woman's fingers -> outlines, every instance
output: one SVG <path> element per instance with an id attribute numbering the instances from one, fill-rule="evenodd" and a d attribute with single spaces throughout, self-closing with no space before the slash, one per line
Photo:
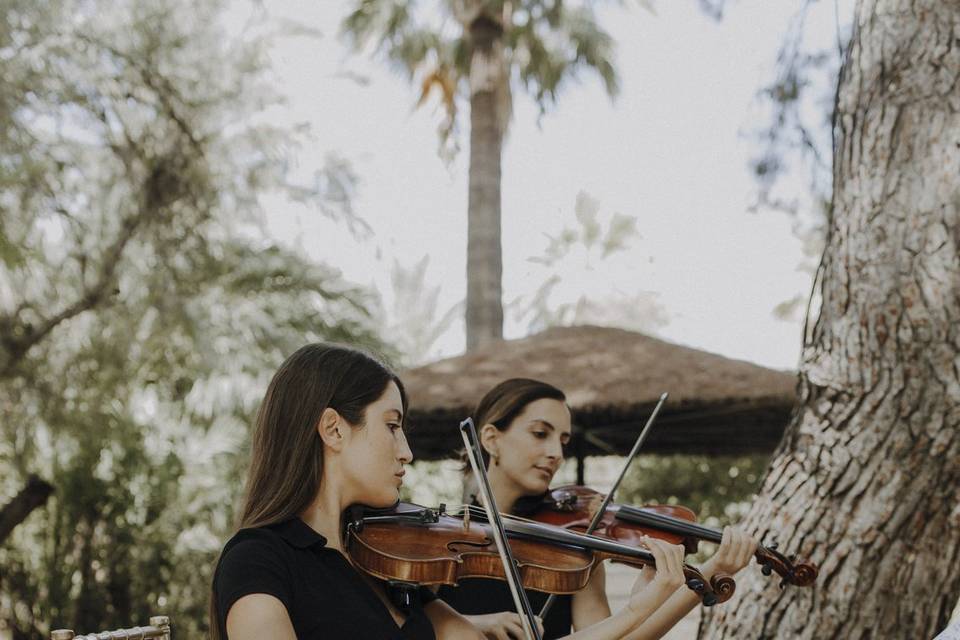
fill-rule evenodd
<path id="1" fill-rule="evenodd" d="M 663 542 L 663 543 L 667 550 L 667 556 L 669 565 L 669 569 L 672 574 L 678 576 L 682 576 L 683 572 L 682 568 L 683 564 L 683 549 L 678 545 Z"/>
<path id="2" fill-rule="evenodd" d="M 500 612 L 500 613 L 475 616 L 467 616 L 470 620 L 484 635 L 489 640 L 526 640 L 526 635 L 519 614 L 511 612 Z"/>
<path id="3" fill-rule="evenodd" d="M 648 536 L 644 536 L 643 540 L 648 549 L 654 557 L 654 561 L 658 572 L 662 569 L 666 567 L 667 562 L 664 548 L 658 543 L 660 542 Z"/>
<path id="4" fill-rule="evenodd" d="M 716 564 L 719 569 L 732 574 L 740 570 L 748 564 L 757 547 L 757 541 L 740 528 L 728 526 L 723 531 L 721 543 L 716 555 Z"/>
<path id="5" fill-rule="evenodd" d="M 648 585 L 656 576 L 656 568 L 649 565 L 644 565 L 640 570 L 634 583 L 631 589 L 631 595 L 640 591 Z"/>
<path id="6" fill-rule="evenodd" d="M 745 547 L 743 551 L 742 563 L 745 567 L 750 561 L 750 560 L 755 554 L 759 543 L 755 537 L 751 536 L 744 531 L 743 532 Z"/>
<path id="7" fill-rule="evenodd" d="M 543 621 L 539 616 L 535 616 L 535 620 L 537 624 L 541 636 L 542 636 L 544 632 L 544 626 Z"/>
<path id="8" fill-rule="evenodd" d="M 738 566 L 744 564 L 745 556 L 749 544 L 747 534 L 739 528 L 733 528 L 734 534 L 734 545 L 733 549 L 734 561 Z"/>
<path id="9" fill-rule="evenodd" d="M 756 548 L 757 542 L 743 530 L 738 527 L 732 527 L 735 543 L 733 550 L 733 561 L 739 569 L 747 565 Z"/>
<path id="10" fill-rule="evenodd" d="M 513 613 L 506 613 L 505 616 L 504 627 L 508 634 L 510 639 L 521 640 L 525 640 L 526 636 L 521 619 L 519 614 Z"/>
<path id="11" fill-rule="evenodd" d="M 526 640 L 526 634 L 524 630 L 524 623 L 523 618 L 520 614 L 514 613 L 503 614 L 508 616 L 505 627 L 507 628 L 511 639 L 520 640 Z M 543 633 L 543 625 L 542 620 L 538 617 L 534 615 L 534 619 L 540 631 L 541 636 Z"/>
<path id="12" fill-rule="evenodd" d="M 657 578 L 664 582 L 678 586 L 683 583 L 683 548 L 658 539 L 648 537 L 645 541 L 654 557 L 657 567 Z"/>
<path id="13" fill-rule="evenodd" d="M 729 526 L 725 526 L 723 530 L 721 543 L 717 551 L 720 560 L 724 566 L 729 566 L 735 563 L 737 556 L 737 536 L 735 530 Z"/>

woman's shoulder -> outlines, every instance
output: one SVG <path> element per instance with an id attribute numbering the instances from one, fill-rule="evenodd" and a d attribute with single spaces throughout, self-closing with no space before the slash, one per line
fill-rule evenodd
<path id="1" fill-rule="evenodd" d="M 217 574 L 231 574 L 248 570 L 253 566 L 271 567 L 274 571 L 295 561 L 290 548 L 274 525 L 240 529 L 226 542 L 221 553 L 217 567 Z"/>
<path id="2" fill-rule="evenodd" d="M 268 553 L 273 552 L 278 553 L 282 552 L 284 544 L 283 539 L 273 526 L 265 526 L 264 527 L 244 528 L 239 530 L 225 543 L 221 553 L 221 560 L 230 557 L 236 557 L 245 556 L 251 553 L 260 552 Z"/>
<path id="3" fill-rule="evenodd" d="M 223 548 L 224 555 L 229 551 L 239 546 L 250 548 L 261 547 L 280 546 L 283 542 L 282 536 L 278 533 L 276 525 L 269 525 L 265 526 L 248 528 L 242 528 L 235 532 L 233 536 L 227 540 Z"/>
<path id="4" fill-rule="evenodd" d="M 288 608 L 292 600 L 296 560 L 282 536 L 271 526 L 240 529 L 225 544 L 214 573 L 213 589 L 218 599 L 220 609 L 225 615 L 235 601 L 247 594 L 263 593 L 277 597 Z"/>

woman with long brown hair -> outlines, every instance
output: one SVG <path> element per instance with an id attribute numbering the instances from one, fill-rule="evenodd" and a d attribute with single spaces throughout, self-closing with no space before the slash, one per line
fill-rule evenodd
<path id="1" fill-rule="evenodd" d="M 392 602 L 385 584 L 355 569 L 343 549 L 341 514 L 351 503 L 386 508 L 397 502 L 405 466 L 413 459 L 403 428 L 407 402 L 402 383 L 387 367 L 361 351 L 336 345 L 310 344 L 291 355 L 274 375 L 258 412 L 252 445 L 251 460 L 238 532 L 226 543 L 215 571 L 211 602 L 211 635 L 220 640 L 319 638 L 392 639 L 479 638 L 478 631 L 426 589 L 421 589 L 412 606 L 403 609 Z"/>
<path id="2" fill-rule="evenodd" d="M 571 416 L 563 391 L 551 385 L 537 380 L 517 378 L 504 381 L 489 391 L 479 403 L 472 417 L 477 427 L 494 499 L 501 511 L 519 516 L 527 515 L 539 506 L 564 458 L 564 449 L 571 436 Z M 522 639 L 519 617 L 514 612 L 510 595 L 502 583 L 482 578 L 461 580 L 457 587 L 441 587 L 439 595 L 494 640 Z M 571 631 L 594 627 L 612 615 L 605 591 L 605 577 L 602 565 L 594 573 L 586 588 L 572 595 L 559 597 L 544 622 L 546 640 L 568 636 Z M 643 601 L 652 612 L 642 623 L 623 636 L 632 640 L 658 639 L 701 601 L 688 589 L 675 589 L 665 598 L 649 589 L 659 572 L 645 567 L 640 573 L 632 592 L 631 602 L 638 607 Z M 699 568 L 707 579 L 719 572 L 732 575 L 748 564 L 758 542 L 737 528 L 726 527 L 718 552 Z M 682 563 L 683 548 L 649 538 L 647 543 L 651 551 L 666 545 Z M 528 597 L 535 611 L 539 610 L 548 595 L 528 590 Z"/>

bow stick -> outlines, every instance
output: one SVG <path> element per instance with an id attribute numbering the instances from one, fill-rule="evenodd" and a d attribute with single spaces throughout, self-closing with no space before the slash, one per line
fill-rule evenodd
<path id="1" fill-rule="evenodd" d="M 542 640 L 532 609 L 522 584 L 516 562 L 513 557 L 492 491 L 480 453 L 480 443 L 474 424 L 470 417 L 460 423 L 460 429 L 469 461 L 480 491 L 489 524 L 505 570 L 505 576 L 518 612 L 522 614 L 521 621 L 527 640 Z"/>

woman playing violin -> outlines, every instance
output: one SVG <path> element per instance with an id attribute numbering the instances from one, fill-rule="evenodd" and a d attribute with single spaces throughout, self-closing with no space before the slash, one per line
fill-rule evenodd
<path id="1" fill-rule="evenodd" d="M 484 396 L 474 413 L 493 494 L 501 511 L 519 516 L 529 515 L 540 506 L 542 498 L 564 459 L 564 448 L 571 438 L 571 416 L 562 391 L 546 383 L 527 379 L 512 379 L 499 384 Z M 522 638 L 519 620 L 504 584 L 480 578 L 461 581 L 457 587 L 441 587 L 439 596 L 466 616 L 489 638 L 500 640 Z M 646 566 L 640 573 L 632 591 L 631 602 L 638 604 L 646 599 L 646 607 L 653 613 L 626 637 L 636 640 L 661 637 L 701 601 L 690 590 L 673 588 L 665 597 L 650 587 L 655 584 L 658 571 Z M 611 612 L 605 591 L 605 576 L 602 565 L 593 574 L 586 588 L 572 595 L 560 596 L 544 622 L 546 639 L 567 636 L 571 631 L 588 628 L 610 617 Z M 707 579 L 719 571 L 731 576 L 749 563 L 757 543 L 738 528 L 726 527 L 718 552 L 700 568 Z M 682 563 L 683 548 L 655 539 L 647 539 L 647 546 L 655 553 L 659 550 Z M 546 594 L 527 591 L 533 609 L 537 611 L 546 599 Z"/>
<path id="2" fill-rule="evenodd" d="M 404 607 L 394 603 L 389 586 L 356 568 L 344 549 L 344 512 L 350 505 L 361 504 L 376 508 L 392 507 L 397 501 L 405 466 L 413 459 L 403 428 L 407 405 L 402 381 L 381 363 L 356 349 L 315 343 L 301 348 L 287 359 L 273 377 L 258 411 L 239 531 L 226 543 L 214 574 L 210 615 L 211 634 L 215 640 L 345 638 L 352 640 L 407 639 L 477 640 L 484 637 L 480 630 L 427 589 L 420 588 L 410 603 L 404 591 Z M 622 611 L 584 629 L 577 635 L 578 640 L 614 640 L 628 636 L 684 581 L 680 548 L 654 540 L 650 547 L 659 571 Z"/>
<path id="3" fill-rule="evenodd" d="M 228 640 L 338 638 L 389 639 L 482 638 L 476 628 L 423 587 L 411 606 L 402 609 L 392 602 L 387 585 L 355 569 L 343 548 L 341 515 L 353 503 L 386 508 L 397 502 L 405 466 L 413 458 L 403 429 L 406 399 L 401 380 L 380 363 L 362 352 L 339 346 L 311 344 L 292 354 L 274 375 L 259 410 L 253 438 L 250 466 L 240 521 L 241 530 L 226 543 L 214 575 L 210 625 L 213 637 Z"/>

